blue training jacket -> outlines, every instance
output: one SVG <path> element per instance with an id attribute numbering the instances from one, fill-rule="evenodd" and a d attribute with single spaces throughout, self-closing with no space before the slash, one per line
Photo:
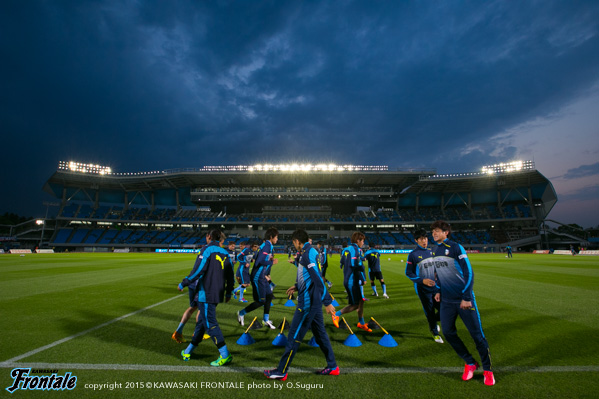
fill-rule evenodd
<path id="1" fill-rule="evenodd" d="M 362 260 L 362 251 L 354 242 L 347 247 L 343 249 L 341 256 L 341 266 L 343 267 L 344 279 L 344 285 L 350 287 L 356 285 L 361 285 L 366 281 L 364 268 Z"/>
<path id="2" fill-rule="evenodd" d="M 462 246 L 448 239 L 447 239 L 433 249 L 434 262 L 437 279 L 437 284 L 441 290 L 441 300 L 451 302 L 472 301 L 474 297 L 473 290 L 473 271 L 466 252 Z"/>
<path id="3" fill-rule="evenodd" d="M 228 251 L 220 247 L 218 242 L 214 241 L 202 248 L 197 258 L 191 273 L 181 281 L 181 286 L 185 287 L 197 281 L 197 298 L 198 302 L 213 303 L 218 303 L 223 302 L 225 295 L 230 299 L 233 290 L 234 282 L 234 276 L 232 264 L 229 260 L 229 256 Z"/>
<path id="4" fill-rule="evenodd" d="M 377 250 L 373 248 L 374 249 L 370 249 L 364 253 L 364 258 L 367 260 L 368 264 L 368 268 L 370 273 L 375 272 L 379 272 L 381 271 L 380 264 L 380 252 Z"/>
<path id="5" fill-rule="evenodd" d="M 298 291 L 298 309 L 305 310 L 315 306 L 319 307 L 323 305 L 327 306 L 332 303 L 332 299 L 327 289 L 321 276 L 321 271 L 319 261 L 319 253 L 308 241 L 304 245 L 300 256 L 296 258 L 297 275 L 296 284 Z"/>
<path id="6" fill-rule="evenodd" d="M 405 274 L 415 285 L 424 290 L 435 293 L 439 291 L 439 286 L 430 287 L 423 284 L 423 279 L 430 279 L 436 282 L 435 273 L 435 263 L 432 252 L 429 248 L 424 248 L 418 245 L 408 256 L 405 272 Z"/>

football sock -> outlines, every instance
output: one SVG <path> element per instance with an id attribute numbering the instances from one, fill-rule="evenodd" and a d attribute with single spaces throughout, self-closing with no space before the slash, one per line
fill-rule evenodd
<path id="1" fill-rule="evenodd" d="M 243 309 L 239 311 L 239 315 L 242 316 L 243 316 L 247 313 L 245 309 Z"/>
<path id="2" fill-rule="evenodd" d="M 269 319 L 269 314 L 264 314 L 264 319 L 263 317 L 264 321 L 268 321 Z"/>
<path id="3" fill-rule="evenodd" d="M 343 314 L 342 313 L 341 311 L 337 311 L 335 314 L 335 316 L 339 317 Z"/>
<path id="4" fill-rule="evenodd" d="M 182 331 L 185 325 L 185 323 L 180 323 L 176 331 L 179 333 L 182 333 Z"/>
<path id="5" fill-rule="evenodd" d="M 229 356 L 229 352 L 226 345 L 225 345 L 220 348 L 219 347 L 220 356 L 224 359 L 228 357 Z"/>
<path id="6" fill-rule="evenodd" d="M 378 294 L 377 291 L 376 287 L 374 283 L 372 283 L 371 286 L 372 289 L 374 294 L 376 295 Z"/>
<path id="7" fill-rule="evenodd" d="M 244 297 L 245 288 L 244 288 L 240 286 L 240 292 L 239 290 L 240 294 L 239 295 L 240 299 Z"/>
<path id="8" fill-rule="evenodd" d="M 382 283 L 384 284 L 380 284 L 382 285 L 383 293 L 386 294 L 386 284 Z"/>
<path id="9" fill-rule="evenodd" d="M 365 324 L 365 321 L 363 317 L 362 317 L 360 318 L 359 319 L 359 323 L 361 324 Z"/>
<path id="10" fill-rule="evenodd" d="M 196 347 L 196 345 L 190 344 L 188 344 L 190 345 L 186 348 L 184 353 L 187 354 L 191 354 Z"/>

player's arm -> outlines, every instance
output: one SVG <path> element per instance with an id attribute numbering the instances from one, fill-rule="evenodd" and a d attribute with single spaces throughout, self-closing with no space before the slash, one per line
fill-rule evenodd
<path id="1" fill-rule="evenodd" d="M 472 268 L 469 259 L 465 250 L 462 246 L 458 244 L 456 248 L 457 253 L 456 256 L 459 265 L 462 271 L 463 278 L 465 282 L 465 285 L 462 291 L 462 300 L 468 302 L 472 302 L 473 298 L 473 288 L 474 278 Z"/>
<path id="2" fill-rule="evenodd" d="M 184 278 L 181 284 L 184 286 L 187 286 L 201 277 L 205 273 L 206 269 L 205 265 L 207 261 L 210 256 L 209 250 L 203 250 L 196 260 L 196 263 L 199 262 L 199 264 L 195 272 Z"/>
<path id="3" fill-rule="evenodd" d="M 422 278 L 419 277 L 416 273 L 416 269 L 417 265 L 415 257 L 413 253 L 409 253 L 406 265 L 405 274 L 409 279 L 415 283 L 422 283 Z"/>

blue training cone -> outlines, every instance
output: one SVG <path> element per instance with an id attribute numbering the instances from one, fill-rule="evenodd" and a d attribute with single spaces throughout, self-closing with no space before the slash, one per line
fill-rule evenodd
<path id="1" fill-rule="evenodd" d="M 314 335 L 309 341 L 307 344 L 312 347 L 319 347 L 318 343 L 316 341 Z"/>
<path id="2" fill-rule="evenodd" d="M 394 347 L 398 346 L 398 344 L 390 334 L 372 317 L 371 318 L 372 322 L 374 322 L 377 326 L 381 328 L 385 334 L 379 341 L 378 344 L 384 347 Z"/>
<path id="3" fill-rule="evenodd" d="M 342 317 L 342 319 L 345 325 L 350 332 L 350 334 L 346 339 L 343 344 L 349 347 L 358 347 L 362 345 L 362 343 L 361 342 L 353 332 L 347 323 L 344 317 Z"/>
<path id="4" fill-rule="evenodd" d="M 239 345 L 250 345 L 256 342 L 251 336 L 248 332 L 252 327 L 256 321 L 257 317 L 254 317 L 254 318 L 246 330 L 242 335 L 237 341 L 238 346 Z"/>
<path id="5" fill-rule="evenodd" d="M 253 338 L 249 333 L 245 333 L 237 340 L 237 344 L 240 345 L 250 345 L 256 342 Z"/>
<path id="6" fill-rule="evenodd" d="M 345 345 L 349 347 L 358 347 L 362 345 L 361 341 L 358 339 L 356 335 L 352 333 L 352 334 L 349 335 L 344 342 L 344 346 Z"/>
<path id="7" fill-rule="evenodd" d="M 294 307 L 296 306 L 294 302 L 291 298 L 290 296 L 289 298 L 285 304 L 284 305 L 284 306 L 289 307 Z"/>
<path id="8" fill-rule="evenodd" d="M 272 344 L 273 346 L 284 347 L 287 345 L 287 338 L 284 334 L 280 333 L 279 333 L 272 342 Z"/>
<path id="9" fill-rule="evenodd" d="M 384 347 L 394 347 L 398 346 L 398 344 L 391 335 L 387 333 L 379 340 L 378 344 Z"/>
<path id="10" fill-rule="evenodd" d="M 286 318 L 284 318 L 284 319 L 279 328 L 280 328 L 280 332 L 275 338 L 272 342 L 272 345 L 277 346 L 281 346 L 283 347 L 287 345 L 287 339 L 285 335 L 284 336 L 283 331 L 286 325 Z"/>

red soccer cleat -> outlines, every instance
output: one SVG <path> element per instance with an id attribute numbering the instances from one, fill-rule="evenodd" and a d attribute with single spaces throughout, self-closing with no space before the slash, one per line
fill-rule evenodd
<path id="1" fill-rule="evenodd" d="M 495 379 L 492 371 L 484 371 L 484 384 L 490 386 L 494 385 L 495 383 Z"/>
<path id="2" fill-rule="evenodd" d="M 467 364 L 465 365 L 464 370 L 462 377 L 463 381 L 467 381 L 473 378 L 474 371 L 479 367 L 479 364 L 475 362 L 475 364 L 471 365 Z"/>
<path id="3" fill-rule="evenodd" d="M 332 315 L 332 319 L 333 323 L 336 328 L 339 328 L 339 323 L 340 317 L 335 315 Z"/>
<path id="4" fill-rule="evenodd" d="M 333 369 L 329 368 L 328 367 L 318 372 L 319 375 L 338 375 L 340 374 L 340 370 L 338 366 L 337 367 Z"/>

